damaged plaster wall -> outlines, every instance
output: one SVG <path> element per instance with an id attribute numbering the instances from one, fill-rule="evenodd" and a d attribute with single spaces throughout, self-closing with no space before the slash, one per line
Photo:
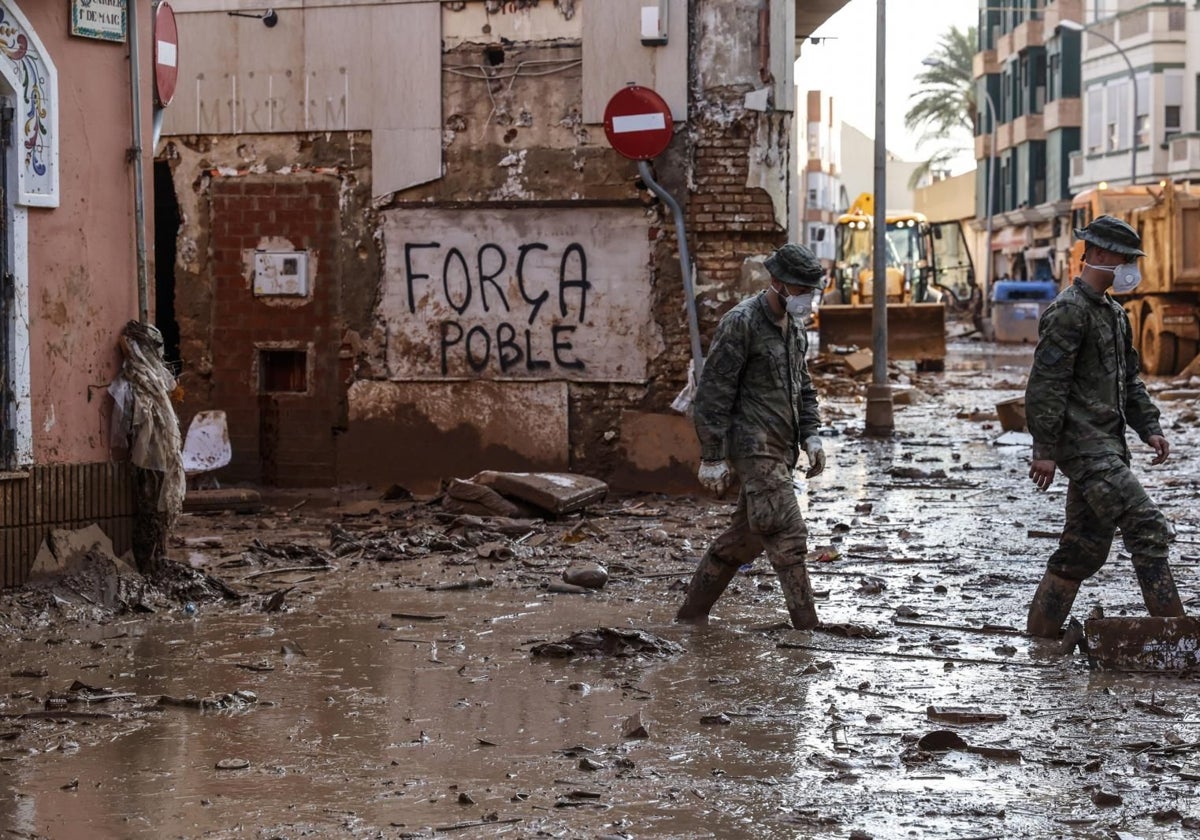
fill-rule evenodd
<path id="1" fill-rule="evenodd" d="M 334 435 L 345 424 L 348 411 L 346 393 L 354 369 L 369 366 L 380 261 L 374 240 L 375 217 L 370 200 L 372 151 L 369 134 L 343 133 L 171 137 L 162 141 L 159 158 L 169 162 L 180 211 L 175 272 L 175 310 L 183 368 L 179 380 L 184 393 L 179 415 L 184 426 L 197 411 L 216 408 L 226 411 L 235 458 L 225 477 L 261 482 L 271 477 L 279 484 L 327 483 L 335 479 L 331 465 L 326 475 L 311 475 L 306 462 L 285 470 L 265 449 L 279 450 L 278 462 L 292 441 L 305 447 L 309 463 L 334 465 Z M 310 294 L 302 297 L 261 297 L 253 293 L 255 250 L 303 251 L 309 258 Z M 263 394 L 263 353 L 288 349 L 304 353 L 305 391 L 276 397 Z"/>
<path id="2" fill-rule="evenodd" d="M 744 278 L 753 274 L 745 269 L 787 240 L 789 193 L 794 187 L 791 169 L 792 96 L 779 97 L 780 79 L 791 79 L 790 52 L 779 48 L 778 30 L 789 25 L 791 10 L 783 3 L 771 3 L 771 45 L 766 66 L 761 68 L 759 6 L 757 0 L 730 2 L 706 0 L 695 4 L 692 24 L 694 112 L 688 127 L 695 152 L 691 174 L 693 197 L 688 216 L 696 237 L 697 286 L 703 334 L 709 336 L 721 314 L 760 285 L 748 286 Z"/>

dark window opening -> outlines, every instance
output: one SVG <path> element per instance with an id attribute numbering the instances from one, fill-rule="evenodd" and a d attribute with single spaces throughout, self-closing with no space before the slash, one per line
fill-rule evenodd
<path id="1" fill-rule="evenodd" d="M 307 354 L 305 350 L 260 350 L 260 393 L 301 393 L 307 391 Z"/>
<path id="2" fill-rule="evenodd" d="M 504 63 L 505 59 L 505 53 L 503 47 L 497 46 L 490 46 L 485 49 L 485 58 L 490 66 L 498 66 Z"/>

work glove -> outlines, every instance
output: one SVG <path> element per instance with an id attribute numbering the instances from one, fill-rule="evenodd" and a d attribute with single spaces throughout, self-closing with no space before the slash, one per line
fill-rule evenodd
<path id="1" fill-rule="evenodd" d="M 808 438 L 804 444 L 804 449 L 808 459 L 810 466 L 806 473 L 806 478 L 812 478 L 822 473 L 826 465 L 826 458 L 820 438 L 814 435 Z"/>
<path id="2" fill-rule="evenodd" d="M 725 460 L 719 461 L 702 461 L 698 473 L 698 479 L 703 486 L 711 491 L 718 497 L 722 497 L 730 485 L 732 477 L 730 469 Z"/>

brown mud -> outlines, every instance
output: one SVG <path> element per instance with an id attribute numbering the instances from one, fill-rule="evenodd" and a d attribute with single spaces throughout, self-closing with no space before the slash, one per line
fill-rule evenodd
<path id="1" fill-rule="evenodd" d="M 897 435 L 887 442 L 862 439 L 862 389 L 829 373 L 823 376 L 829 466 L 801 499 L 810 530 L 810 567 L 822 619 L 840 632 L 793 632 L 772 574 L 763 560 L 737 577 L 706 627 L 678 626 L 671 619 L 699 554 L 724 526 L 731 504 L 705 498 L 611 497 L 580 516 L 501 529 L 416 501 L 382 502 L 363 493 L 279 498 L 263 513 L 186 515 L 170 549 L 171 558 L 204 570 L 247 596 L 239 601 L 155 602 L 155 612 L 109 612 L 10 593 L 0 608 L 9 632 L 0 690 L 0 825 L 13 837 L 86 838 L 460 837 L 1081 838 L 1194 836 L 1200 824 L 1200 716 L 1195 678 L 1093 672 L 1083 657 L 1016 633 L 1061 523 L 1065 482 L 1037 494 L 1027 477 L 1029 446 L 1000 445 L 994 403 L 1022 392 L 1029 350 L 965 343 L 955 344 L 944 374 L 903 373 L 914 389 L 896 411 Z M 1189 613 L 1197 610 L 1200 535 L 1195 402 L 1160 402 L 1174 454 L 1166 467 L 1149 468 L 1149 449 L 1133 441 L 1136 469 L 1177 530 L 1172 562 Z M 1145 610 L 1119 540 L 1105 569 L 1082 589 L 1074 614 L 1139 615 Z M 611 655 L 533 656 L 533 648 L 600 628 Z M 559 591 L 564 568 L 604 565 L 609 581 L 600 590 Z"/>

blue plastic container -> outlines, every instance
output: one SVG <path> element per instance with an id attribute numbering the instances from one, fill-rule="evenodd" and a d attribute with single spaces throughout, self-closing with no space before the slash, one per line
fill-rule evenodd
<path id="1" fill-rule="evenodd" d="M 1038 322 L 1041 315 L 1058 294 L 1058 284 L 1054 282 L 1038 281 L 1002 281 L 994 283 L 992 293 L 992 321 L 996 341 L 1007 343 L 1036 343 L 1038 336 Z"/>

